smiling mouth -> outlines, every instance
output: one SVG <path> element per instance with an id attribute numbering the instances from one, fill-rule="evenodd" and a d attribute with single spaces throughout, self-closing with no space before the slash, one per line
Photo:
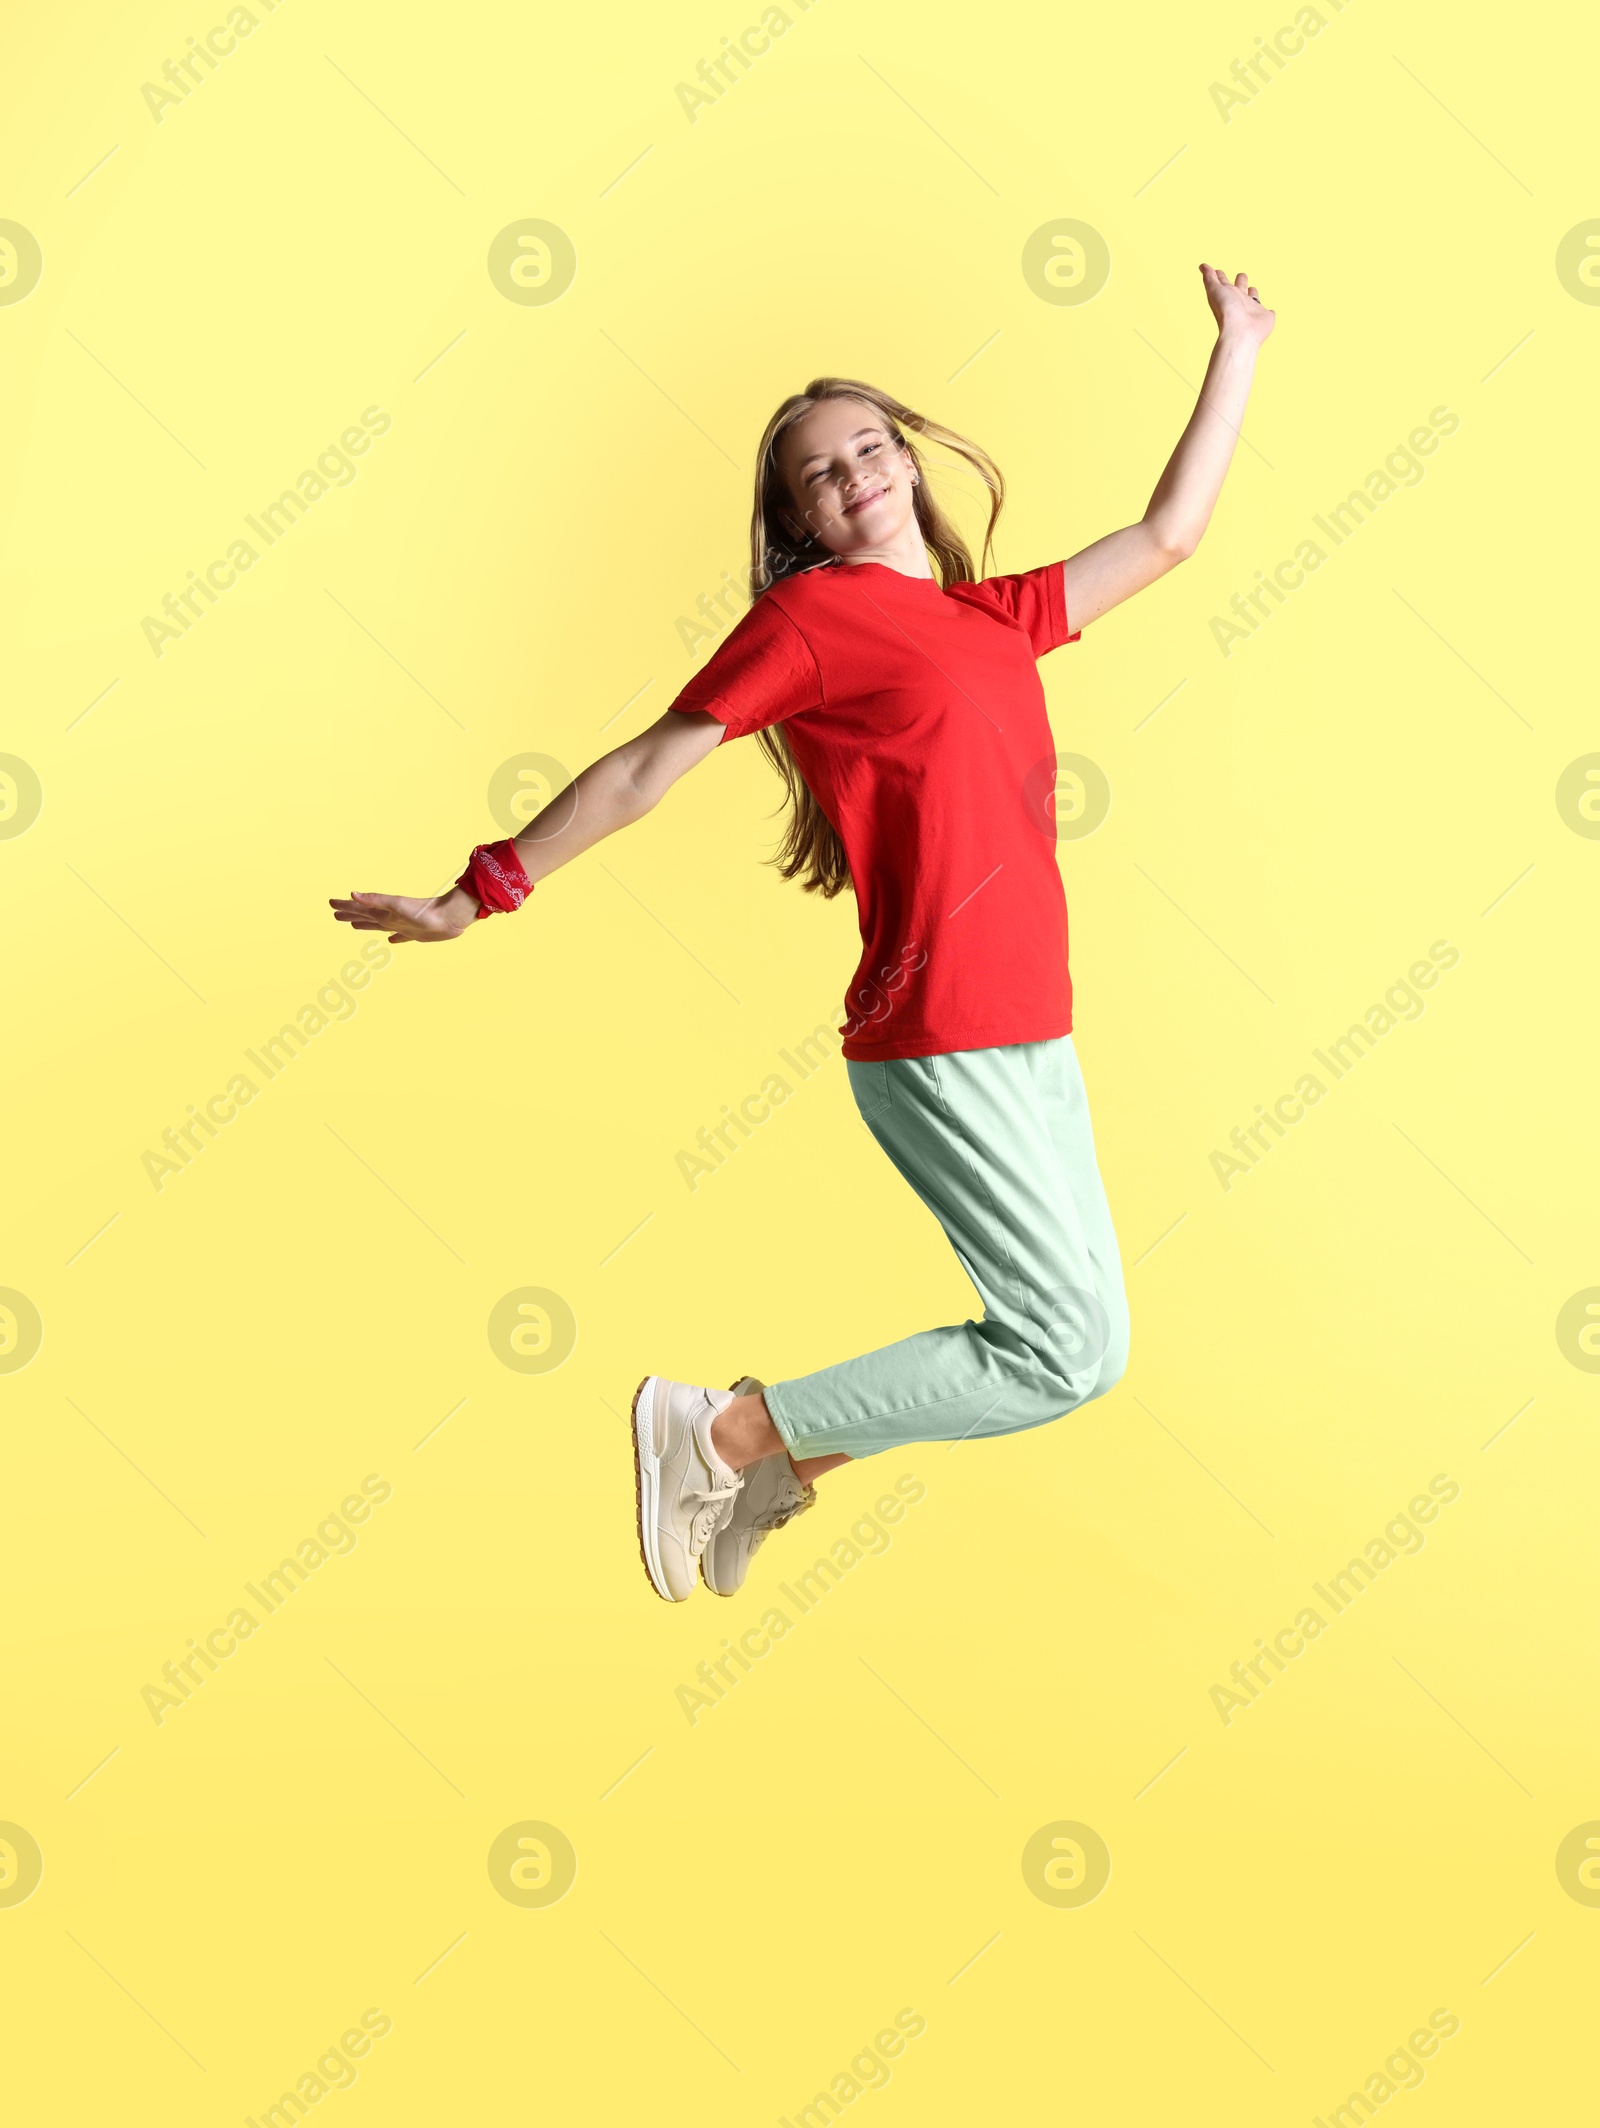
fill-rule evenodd
<path id="1" fill-rule="evenodd" d="M 886 485 L 846 505 L 842 514 L 854 514 L 889 493 Z"/>

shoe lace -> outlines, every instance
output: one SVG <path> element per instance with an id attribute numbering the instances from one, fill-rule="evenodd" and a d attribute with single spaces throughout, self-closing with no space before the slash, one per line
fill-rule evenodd
<path id="1" fill-rule="evenodd" d="M 708 1488 L 686 1487 L 689 1496 L 704 1503 L 694 1514 L 691 1525 L 691 1547 L 696 1556 L 702 1551 L 712 1536 L 729 1519 L 736 1496 L 743 1489 L 744 1479 L 737 1476 L 731 1485 Z"/>
<path id="2" fill-rule="evenodd" d="M 800 1494 L 789 1496 L 755 1519 L 751 1525 L 753 1530 L 764 1536 L 786 1525 L 788 1521 L 809 1509 L 815 1502 L 814 1489 L 808 1485 Z"/>

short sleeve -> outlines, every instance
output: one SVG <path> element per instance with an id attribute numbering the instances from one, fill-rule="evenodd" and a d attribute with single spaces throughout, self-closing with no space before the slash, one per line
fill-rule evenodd
<path id="1" fill-rule="evenodd" d="M 1000 612 L 1023 629 L 1032 643 L 1035 659 L 1078 639 L 1082 630 L 1070 630 L 1065 606 L 1064 563 L 1059 561 L 1018 575 L 990 577 L 977 583 L 951 587 L 953 595 Z"/>
<path id="2" fill-rule="evenodd" d="M 761 595 L 669 706 L 677 712 L 707 712 L 725 724 L 724 739 L 750 734 L 822 704 L 820 671 L 805 637 L 769 593 Z"/>

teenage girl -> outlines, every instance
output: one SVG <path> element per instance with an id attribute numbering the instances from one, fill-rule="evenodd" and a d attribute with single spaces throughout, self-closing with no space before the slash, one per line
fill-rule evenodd
<path id="1" fill-rule="evenodd" d="M 1055 852 L 1054 743 L 1035 661 L 1193 554 L 1215 506 L 1248 402 L 1257 351 L 1276 321 L 1247 280 L 1199 267 L 1218 330 L 1197 405 L 1140 519 L 1053 565 L 976 581 L 968 549 L 930 493 L 919 437 L 949 448 L 980 474 L 991 497 L 984 560 L 1005 493 L 1000 471 L 978 447 L 869 385 L 827 376 L 784 401 L 766 427 L 757 458 L 750 608 L 656 724 L 586 768 L 517 838 L 476 848 L 455 889 L 429 900 L 360 891 L 331 904 L 339 920 L 399 942 L 455 939 L 478 918 L 518 908 L 534 883 L 658 804 L 672 783 L 727 738 L 754 733 L 783 778 L 791 811 L 776 865 L 809 892 L 855 891 L 864 948 L 840 1031 L 851 1091 L 868 1129 L 945 1231 L 985 1305 L 984 1319 L 924 1331 L 886 1348 L 775 1384 L 744 1377 L 728 1391 L 647 1375 L 632 1401 L 638 1521 L 644 1566 L 662 1598 L 684 1601 L 700 1573 L 717 1594 L 733 1595 L 765 1536 L 814 1503 L 813 1480 L 841 1463 L 901 1444 L 1009 1434 L 1059 1417 L 1115 1386 L 1127 1361 L 1128 1319 L 1119 1258 L 1073 1043 L 1065 900 Z"/>

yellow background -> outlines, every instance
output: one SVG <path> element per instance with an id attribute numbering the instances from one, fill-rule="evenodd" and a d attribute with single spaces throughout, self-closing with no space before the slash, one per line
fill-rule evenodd
<path id="1" fill-rule="evenodd" d="M 905 2008 L 927 2027 L 841 2118 L 1264 2124 L 1325 2118 L 1438 2008 L 1461 2023 L 1396 2106 L 1420 2122 L 1579 2118 L 1600 1919 L 1557 1881 L 1559 1842 L 1597 1817 L 1594 1529 L 1598 1379 L 1563 1354 L 1556 1316 L 1600 1277 L 1593 1221 L 1593 841 L 1556 809 L 1561 771 L 1599 746 L 1592 689 L 1593 376 L 1600 314 L 1557 279 L 1559 240 L 1600 210 L 1591 161 L 1593 41 L 1578 13 L 1526 35 L 1492 9 L 1351 4 L 1225 124 L 1209 91 L 1291 8 L 993 9 L 821 0 L 691 124 L 674 92 L 757 5 L 541 10 L 284 3 L 157 123 L 140 92 L 223 8 L 65 6 L 8 21 L 0 213 L 38 238 L 43 278 L 0 318 L 8 751 L 38 775 L 43 811 L 0 849 L 11 1032 L 4 1285 L 39 1309 L 43 1347 L 0 1383 L 7 1516 L 1 1817 L 39 1842 L 43 1881 L 0 1915 L 8 2086 L 19 2120 L 205 2123 L 256 2118 L 370 2007 L 393 2022 L 320 2121 L 790 2120 Z M 995 1445 L 917 1448 L 827 1480 L 816 1512 L 767 1547 L 740 1599 L 660 1605 L 638 1564 L 625 1416 L 638 1377 L 792 1376 L 974 1308 L 958 1264 L 857 1121 L 837 1054 L 692 1194 L 675 1157 L 838 1007 L 856 952 L 852 903 L 819 906 L 766 869 L 778 786 L 754 746 L 724 748 L 645 821 L 443 955 L 405 953 L 159 1192 L 141 1160 L 351 957 L 326 901 L 358 885 L 433 892 L 491 832 L 490 778 L 524 751 L 575 769 L 661 712 L 692 669 L 677 623 L 744 558 L 753 442 L 777 399 L 824 368 L 871 378 L 986 445 L 1011 480 L 998 566 L 1042 564 L 1137 516 L 1190 409 L 1211 337 L 1197 260 L 1247 268 L 1279 315 L 1217 519 L 1195 559 L 1044 666 L 1057 743 L 1102 767 L 1114 797 L 1099 831 L 1064 845 L 1082 1057 L 1134 1306 L 1131 1372 L 1082 1417 Z M 1439 938 L 1460 964 L 1289 1137 L 1225 1193 L 1209 1157 Z M 1440 1472 L 1460 1497 L 1259 1700 L 1225 1726 L 1210 1691 Z M 372 1472 L 393 1495 L 184 1706 L 153 1722 L 140 1693 Z M 1461 421 L 1425 468 L 1227 659 L 1209 625 L 1440 405 Z M 903 1474 L 926 1498 L 694 1726 L 675 1691 Z M 371 405 L 392 429 L 159 659 L 140 625 Z M 1041 302 L 1019 269 L 1027 237 L 1063 217 L 1104 234 L 1112 276 L 1090 303 Z M 526 217 L 567 232 L 578 273 L 558 302 L 508 302 L 485 267 L 495 234 Z M 560 1827 L 579 1867 L 559 1904 L 523 1909 L 489 1881 L 490 1843 L 523 1820 Z M 523 1286 L 561 1295 L 578 1327 L 562 1367 L 519 1374 L 490 1350 L 490 1309 Z M 1033 1896 L 1023 1847 L 1063 1819 L 1104 1838 L 1111 1881 L 1077 1910 Z"/>

